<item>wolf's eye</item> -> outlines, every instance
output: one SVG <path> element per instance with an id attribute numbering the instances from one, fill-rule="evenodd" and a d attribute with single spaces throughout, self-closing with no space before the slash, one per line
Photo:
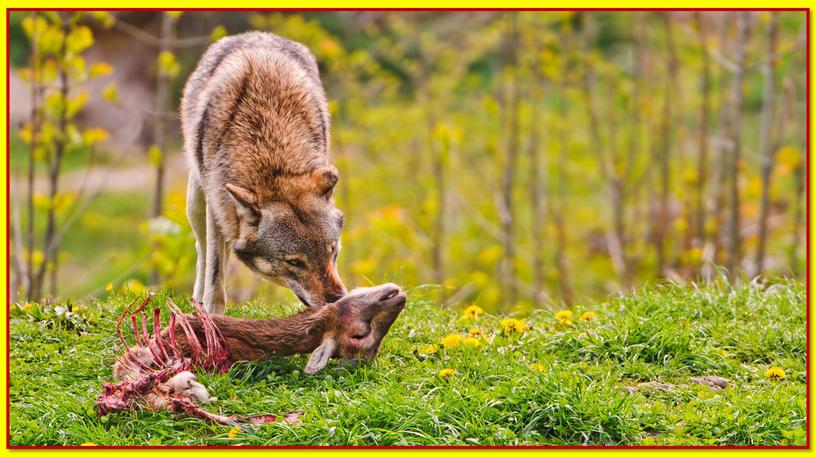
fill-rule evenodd
<path id="1" fill-rule="evenodd" d="M 290 258 L 285 260 L 288 264 L 298 268 L 304 268 L 305 264 L 302 260 L 294 258 Z"/>

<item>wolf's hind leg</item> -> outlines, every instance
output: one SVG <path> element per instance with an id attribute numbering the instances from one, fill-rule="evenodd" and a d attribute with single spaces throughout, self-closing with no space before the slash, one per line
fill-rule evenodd
<path id="1" fill-rule="evenodd" d="M 195 176 L 191 173 L 188 179 L 187 200 L 187 216 L 196 239 L 196 250 L 197 254 L 196 271 L 196 275 L 193 293 L 193 299 L 199 302 L 203 300 L 206 263 L 206 246 L 207 242 L 206 225 L 206 202 L 202 187 Z"/>

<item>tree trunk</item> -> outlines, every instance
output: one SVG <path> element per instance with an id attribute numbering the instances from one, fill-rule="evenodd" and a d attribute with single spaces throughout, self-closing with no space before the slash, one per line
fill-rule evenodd
<path id="1" fill-rule="evenodd" d="M 539 130 L 542 124 L 539 118 L 540 88 L 537 81 L 531 81 L 530 88 L 530 94 L 531 114 L 529 130 L 529 158 L 530 162 L 529 169 L 529 192 L 532 209 L 532 242 L 533 250 L 532 255 L 533 277 L 533 303 L 542 304 L 544 288 L 544 229 L 545 225 L 542 195 L 542 178 Z"/>
<path id="2" fill-rule="evenodd" d="M 32 292 L 32 285 L 35 279 L 33 262 L 35 229 L 34 187 L 35 173 L 35 160 L 39 123 L 38 108 L 39 76 L 38 72 L 39 66 L 39 32 L 34 26 L 31 43 L 31 110 L 30 114 L 31 130 L 31 140 L 27 167 L 27 187 L 26 204 L 28 217 L 25 235 L 25 248 L 26 252 L 25 271 L 20 273 L 25 277 L 24 288 L 26 298 L 30 300 Z M 30 16 L 33 24 L 36 24 L 36 13 L 32 12 Z"/>
<path id="3" fill-rule="evenodd" d="M 157 79 L 155 117 L 153 127 L 153 143 L 161 152 L 155 164 L 156 175 L 152 217 L 157 218 L 162 216 L 163 212 L 164 186 L 164 180 L 166 160 L 166 125 L 168 114 L 170 77 L 159 72 Z M 173 19 L 168 13 L 161 13 L 161 30 L 159 38 L 159 56 L 170 50 L 170 43 L 175 39 L 173 23 Z M 151 272 L 151 284 L 158 284 L 160 279 L 158 270 L 155 266 Z"/>
<path id="4" fill-rule="evenodd" d="M 446 145 L 439 146 L 435 137 L 436 122 L 435 117 L 429 113 L 428 120 L 428 128 L 429 148 L 432 158 L 432 168 L 435 185 L 437 202 L 437 212 L 432 233 L 432 262 L 434 273 L 434 282 L 439 285 L 443 284 L 445 277 L 443 254 L 443 249 L 445 226 L 445 219 L 447 211 L 446 202 L 446 189 L 444 168 L 445 160 L 445 155 L 447 154 Z M 440 301 L 446 301 L 447 292 L 443 286 Z"/>
<path id="5" fill-rule="evenodd" d="M 695 12 L 695 18 L 698 34 L 698 40 L 702 62 L 701 91 L 700 119 L 698 141 L 697 174 L 696 178 L 694 222 L 693 229 L 693 235 L 696 239 L 696 245 L 701 249 L 705 244 L 706 236 L 705 229 L 706 209 L 705 200 L 706 182 L 708 178 L 707 164 L 708 158 L 708 128 L 710 113 L 711 73 L 707 44 L 707 37 L 704 18 L 701 12 Z M 698 270 L 699 262 L 691 267 Z"/>
<path id="6" fill-rule="evenodd" d="M 558 109 L 554 135 L 558 144 L 557 171 L 555 182 L 555 190 L 547 195 L 549 201 L 557 198 L 556 204 L 551 205 L 550 212 L 555 231 L 555 244 L 554 261 L 558 274 L 559 291 L 561 300 L 568 306 L 574 302 L 573 294 L 569 276 L 569 267 L 566 252 L 567 244 L 564 214 L 567 210 L 566 195 L 566 165 L 568 161 L 569 153 L 567 134 L 567 112 L 566 93 L 568 85 L 568 64 L 567 57 L 563 57 L 564 60 L 558 80 Z M 559 34 L 559 43 L 563 53 L 569 53 L 567 32 L 562 29 Z"/>
<path id="7" fill-rule="evenodd" d="M 160 159 L 156 162 L 156 178 L 152 217 L 160 217 L 163 212 L 163 205 L 164 183 L 166 134 L 166 121 L 169 102 L 169 87 L 170 81 L 168 77 L 159 74 L 157 79 L 156 102 L 156 110 L 153 128 L 153 142 L 162 152 Z M 159 55 L 170 50 L 169 43 L 174 39 L 173 32 L 173 20 L 171 15 L 162 13 L 161 32 L 159 39 Z"/>
<path id="8" fill-rule="evenodd" d="M 502 262 L 502 281 L 505 292 L 505 305 L 513 307 L 517 299 L 516 287 L 514 220 L 513 184 L 515 179 L 519 131 L 518 94 L 518 74 L 516 50 L 518 42 L 517 18 L 514 12 L 510 18 L 510 31 L 507 38 L 507 51 L 509 55 L 509 62 L 505 65 L 505 69 L 510 69 L 511 75 L 507 89 L 509 93 L 507 98 L 506 109 L 509 124 L 506 149 L 506 156 L 503 173 L 501 196 L 500 217 L 503 236 L 504 251 Z"/>
<path id="9" fill-rule="evenodd" d="M 794 171 L 795 189 L 795 193 L 793 207 L 793 230 L 791 236 L 791 247 L 789 256 L 790 270 L 794 278 L 798 277 L 800 273 L 798 253 L 803 220 L 804 206 L 802 201 L 805 194 L 805 185 L 808 162 L 806 153 L 807 149 L 807 141 L 805 132 L 807 128 L 803 123 L 794 121 L 807 117 L 796 112 L 797 98 L 796 90 L 791 79 L 786 79 L 785 89 L 787 101 L 786 106 L 786 120 L 793 125 L 797 125 L 796 137 L 802 140 L 800 161 Z"/>
<path id="10" fill-rule="evenodd" d="M 607 194 L 609 195 L 613 220 L 612 227 L 607 230 L 607 248 L 613 268 L 618 277 L 625 281 L 628 276 L 627 267 L 622 248 L 623 242 L 616 227 L 617 223 L 613 221 L 619 214 L 624 212 L 620 179 L 615 170 L 613 162 L 607 154 L 607 150 L 604 146 L 601 136 L 601 130 L 597 104 L 592 88 L 593 73 L 590 58 L 590 45 L 589 16 L 584 16 L 584 63 L 581 76 L 582 87 L 586 101 L 585 105 L 589 122 L 591 146 L 597 156 L 600 173 L 605 185 Z"/>
<path id="11" fill-rule="evenodd" d="M 559 148 L 557 180 L 558 210 L 552 212 L 555 226 L 556 236 L 555 265 L 558 271 L 561 298 L 567 305 L 571 305 L 574 301 L 572 289 L 570 282 L 568 259 L 566 253 L 567 246 L 564 214 L 567 210 L 566 195 L 566 165 L 568 161 L 569 151 L 566 134 L 567 129 L 558 127 L 558 140 Z M 559 120 L 566 126 L 567 106 L 565 99 L 567 84 L 566 77 L 561 77 L 559 91 Z"/>
<path id="12" fill-rule="evenodd" d="M 660 198 L 656 221 L 657 226 L 654 235 L 654 240 L 656 256 L 657 277 L 665 277 L 667 273 L 668 257 L 666 245 L 666 239 L 669 235 L 670 219 L 669 209 L 670 187 L 670 170 L 672 135 L 672 123 L 673 119 L 671 105 L 676 87 L 677 60 L 672 29 L 672 24 L 670 13 L 664 12 L 663 16 L 667 51 L 666 76 L 661 124 L 662 130 L 662 139 L 659 159 L 660 171 Z"/>
<path id="13" fill-rule="evenodd" d="M 761 275 L 764 267 L 769 207 L 769 190 L 771 183 L 771 173 L 775 158 L 775 145 L 772 137 L 773 133 L 771 129 L 774 124 L 776 84 L 774 74 L 774 65 L 776 61 L 776 51 L 778 39 L 778 16 L 777 12 L 772 12 L 768 32 L 767 54 L 763 70 L 765 74 L 765 81 L 763 97 L 763 105 L 760 132 L 760 150 L 763 158 L 761 171 L 762 187 L 759 218 L 759 230 L 758 243 L 755 261 L 754 274 Z"/>
<path id="14" fill-rule="evenodd" d="M 739 178 L 739 164 L 741 159 L 742 149 L 741 139 L 743 98 L 743 82 L 745 70 L 745 54 L 750 32 L 750 12 L 739 12 L 738 17 L 738 38 L 735 59 L 736 68 L 732 90 L 732 116 L 730 124 L 730 136 L 733 149 L 731 154 L 729 184 L 729 212 L 730 216 L 729 225 L 729 247 L 727 267 L 731 279 L 735 280 L 737 276 L 737 271 L 740 267 L 742 254 L 741 237 Z"/>
<path id="15" fill-rule="evenodd" d="M 713 215 L 714 221 L 713 225 L 716 229 L 711 240 L 712 259 L 714 264 L 721 265 L 725 263 L 725 234 L 726 218 L 725 213 L 727 204 L 726 193 L 730 147 L 727 143 L 729 136 L 730 110 L 728 93 L 725 89 L 725 82 L 721 82 L 719 89 L 719 109 L 717 125 L 718 141 L 717 149 L 719 157 L 714 162 L 716 177 L 713 182 L 714 190 Z M 724 48 L 729 42 L 728 38 L 733 21 L 733 15 L 729 14 L 724 17 L 719 42 L 723 47 L 720 52 L 728 55 L 733 54 L 733 50 Z M 703 266 L 704 277 L 709 278 L 711 274 L 710 266 Z M 723 77 L 734 76 L 727 70 L 720 70 Z"/>
<path id="16" fill-rule="evenodd" d="M 40 299 L 43 294 L 45 274 L 48 268 L 52 266 L 51 277 L 52 285 L 56 286 L 57 272 L 56 262 L 51 266 L 51 259 L 58 258 L 58 242 L 54 239 L 56 232 L 56 213 L 53 203 L 58 193 L 62 158 L 64 154 L 67 140 L 65 136 L 67 125 L 67 113 L 66 108 L 69 94 L 68 71 L 64 64 L 60 64 L 58 72 L 59 84 L 59 92 L 63 101 L 58 121 L 58 130 L 60 134 L 55 142 L 54 159 L 50 164 L 48 183 L 49 188 L 48 195 L 49 206 L 48 207 L 43 247 L 43 257 L 42 262 L 37 271 L 35 283 L 32 288 L 32 300 L 36 301 Z M 69 32 L 69 20 L 62 16 L 62 28 L 63 38 L 59 56 L 64 56 L 66 52 L 66 38 Z M 56 290 L 51 291 L 55 294 Z"/>
<path id="17" fill-rule="evenodd" d="M 640 147 L 639 139 L 641 124 L 641 106 L 642 62 L 643 54 L 641 30 L 635 26 L 633 33 L 633 46 L 632 79 L 633 85 L 630 103 L 630 130 L 628 150 L 620 181 L 620 198 L 622 199 L 621 212 L 616 213 L 615 225 L 621 244 L 622 255 L 625 266 L 625 274 L 624 283 L 627 287 L 631 287 L 636 269 L 630 250 L 631 225 L 627 231 L 627 221 L 631 216 L 628 209 L 636 205 L 630 205 L 634 200 L 632 193 L 637 190 L 637 183 L 633 183 L 633 175 L 637 158 L 637 154 Z M 633 20 L 640 22 L 642 18 L 642 13 L 638 13 Z"/>

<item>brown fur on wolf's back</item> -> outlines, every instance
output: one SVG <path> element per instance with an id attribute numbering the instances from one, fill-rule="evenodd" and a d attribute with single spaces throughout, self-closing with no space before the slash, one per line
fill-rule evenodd
<path id="1" fill-rule="evenodd" d="M 268 33 L 251 32 L 222 39 L 207 51 L 185 87 L 182 103 L 182 125 L 186 138 L 197 138 L 196 142 L 187 146 L 187 155 L 190 168 L 198 173 L 205 188 L 217 189 L 223 203 L 209 206 L 219 213 L 219 208 L 233 206 L 222 186 L 227 183 L 254 191 L 260 204 L 285 197 L 296 198 L 314 186 L 307 173 L 328 164 L 329 118 L 325 96 L 314 57 L 303 45 Z M 229 235 L 237 229 L 232 214 L 216 214 Z"/>
<path id="2" fill-rule="evenodd" d="M 242 361 L 256 361 L 272 356 L 287 356 L 298 353 L 310 353 L 320 344 L 330 321 L 334 319 L 334 310 L 328 306 L 318 310 L 308 309 L 292 316 L 275 319 L 255 319 L 239 318 L 216 315 L 209 315 L 224 338 L 231 362 Z M 186 355 L 191 354 L 188 341 L 181 327 L 177 324 L 175 329 L 178 346 Z M 200 319 L 193 314 L 186 317 L 198 337 L 199 341 L 206 341 Z M 167 330 L 163 334 L 167 340 Z"/>

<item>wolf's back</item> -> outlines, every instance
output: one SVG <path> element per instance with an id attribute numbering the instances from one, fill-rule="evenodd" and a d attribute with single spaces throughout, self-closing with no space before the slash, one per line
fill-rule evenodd
<path id="1" fill-rule="evenodd" d="M 184 149 L 191 170 L 200 177 L 205 187 L 209 187 L 207 181 L 229 181 L 248 188 L 256 188 L 272 175 L 304 173 L 326 164 L 329 139 L 329 115 L 316 61 L 310 51 L 302 44 L 267 33 L 250 32 L 220 39 L 206 51 L 186 84 L 181 105 L 181 118 L 185 144 Z"/>

